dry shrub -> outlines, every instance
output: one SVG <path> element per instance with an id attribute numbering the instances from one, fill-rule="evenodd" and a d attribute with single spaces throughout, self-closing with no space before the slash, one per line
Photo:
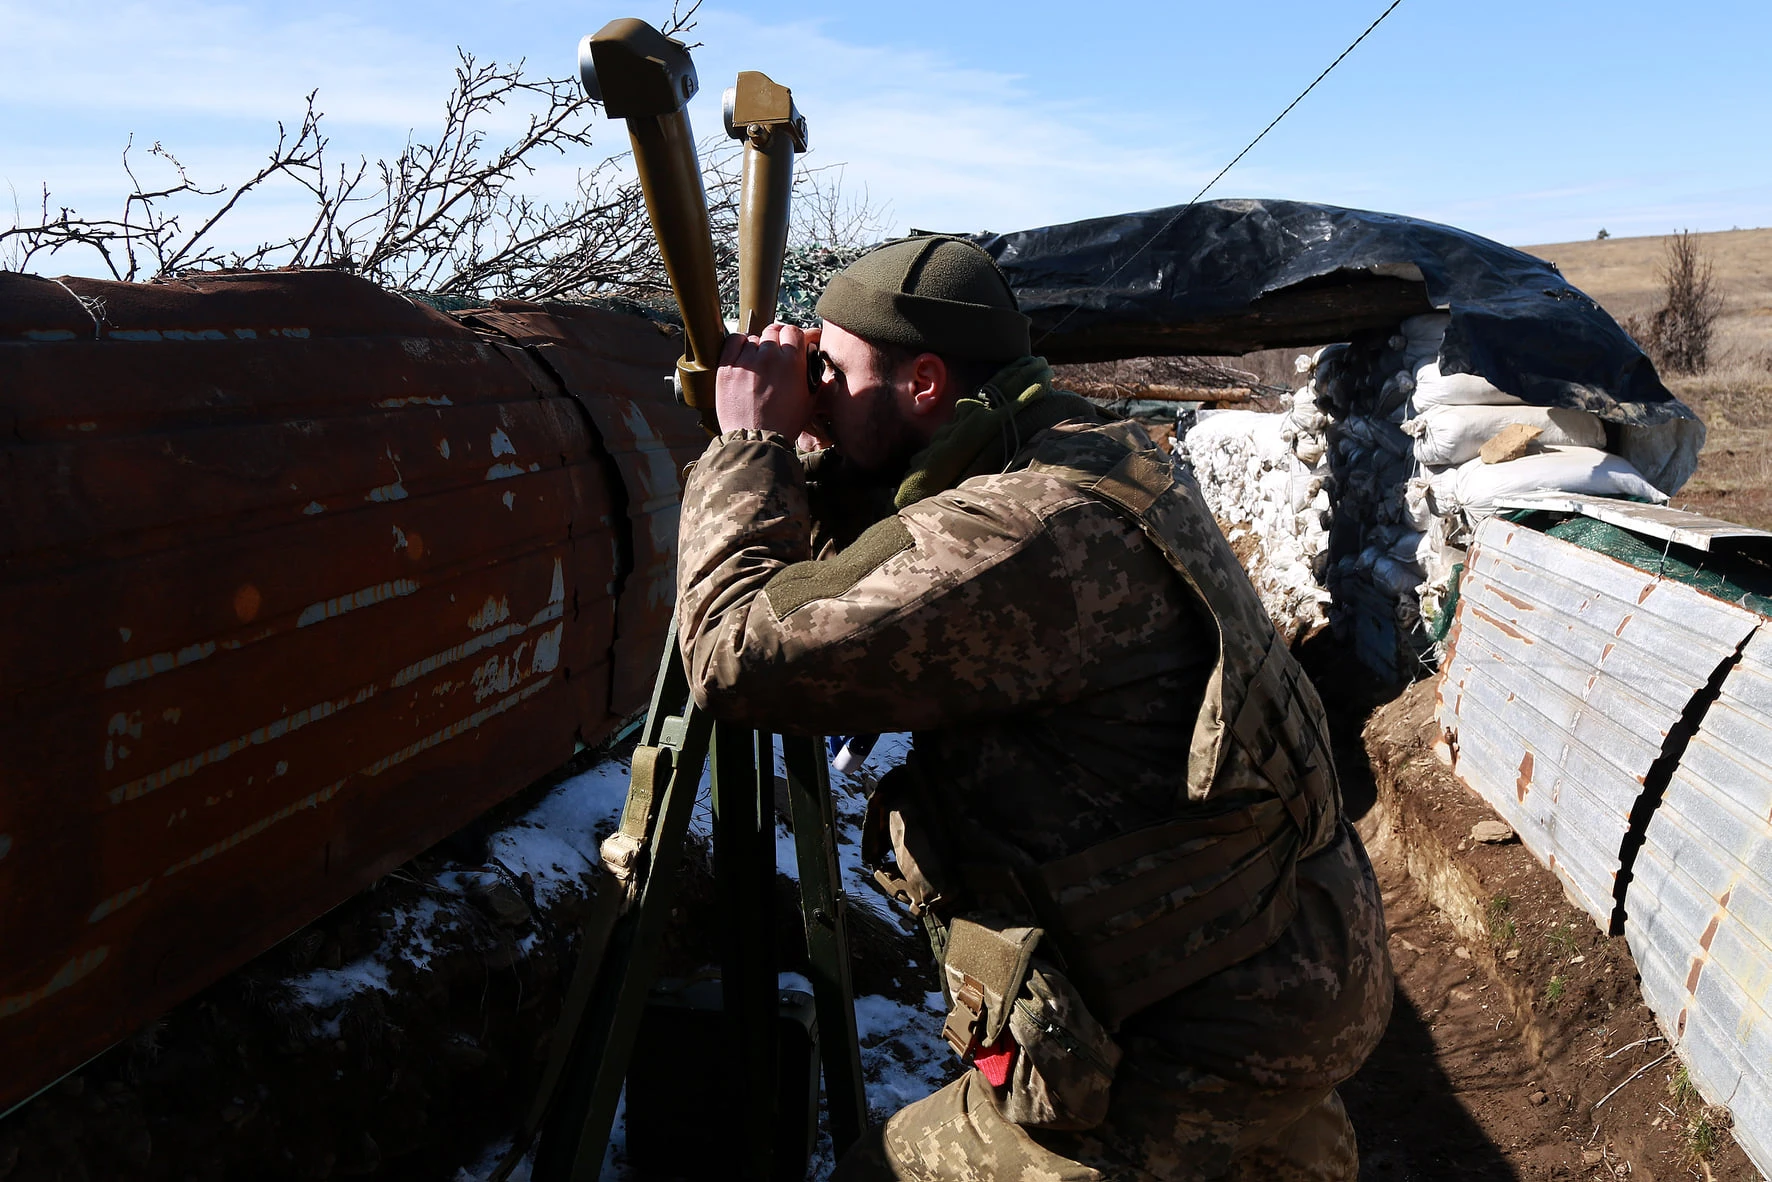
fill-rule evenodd
<path id="1" fill-rule="evenodd" d="M 1712 347 L 1724 302 L 1715 282 L 1713 264 L 1690 231 L 1683 231 L 1668 238 L 1663 263 L 1659 273 L 1663 288 L 1663 305 L 1651 314 L 1628 316 L 1622 324 L 1661 370 L 1676 374 L 1698 374 L 1710 364 Z"/>

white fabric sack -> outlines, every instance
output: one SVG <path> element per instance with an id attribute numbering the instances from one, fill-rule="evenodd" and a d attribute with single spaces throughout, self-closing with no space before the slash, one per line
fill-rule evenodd
<path id="1" fill-rule="evenodd" d="M 1626 459 L 1596 449 L 1584 447 L 1560 447 L 1492 466 L 1477 458 L 1433 478 L 1435 500 L 1442 507 L 1453 503 L 1474 521 L 1494 514 L 1498 499 L 1537 492 L 1561 492 L 1605 496 L 1636 497 L 1661 505 L 1670 498 L 1648 483 Z"/>
<path id="2" fill-rule="evenodd" d="M 1435 518 L 1436 514 L 1432 498 L 1432 484 L 1425 478 L 1415 478 L 1408 481 L 1405 487 L 1402 519 L 1414 530 L 1426 530 Z"/>
<path id="3" fill-rule="evenodd" d="M 1522 405 L 1522 400 L 1499 389 L 1478 375 L 1462 373 L 1442 374 L 1437 361 L 1428 361 L 1418 368 L 1415 375 L 1416 385 L 1411 401 L 1418 415 L 1434 407 L 1453 405 Z"/>
<path id="4" fill-rule="evenodd" d="M 1431 465 L 1457 465 L 1477 457 L 1483 444 L 1508 426 L 1518 423 L 1542 429 L 1537 441 L 1541 446 L 1571 446 L 1605 448 L 1606 435 L 1603 423 L 1593 414 L 1578 410 L 1521 405 L 1509 406 L 1481 405 L 1439 405 L 1403 423 L 1401 429 L 1414 438 L 1413 453 L 1418 462 Z"/>

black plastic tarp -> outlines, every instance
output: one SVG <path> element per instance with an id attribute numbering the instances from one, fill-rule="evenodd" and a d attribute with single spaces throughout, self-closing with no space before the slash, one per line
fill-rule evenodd
<path id="1" fill-rule="evenodd" d="M 1345 341 L 1358 332 L 1391 328 L 1410 315 L 1438 310 L 1451 315 L 1439 362 L 1443 372 L 1473 373 L 1531 404 L 1582 408 L 1622 427 L 1623 451 L 1655 484 L 1671 492 L 1691 476 L 1704 435 L 1703 425 L 1663 384 L 1641 349 L 1595 301 L 1571 285 L 1548 262 L 1465 231 L 1405 216 L 1285 200 L 1227 199 L 976 238 L 999 262 L 1033 324 L 1035 351 L 1058 363 L 1160 355 L 1231 355 L 1258 349 Z"/>

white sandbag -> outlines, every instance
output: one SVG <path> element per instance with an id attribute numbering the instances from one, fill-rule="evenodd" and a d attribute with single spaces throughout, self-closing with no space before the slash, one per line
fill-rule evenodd
<path id="1" fill-rule="evenodd" d="M 1522 400 L 1501 390 L 1475 374 L 1459 373 L 1443 374 L 1437 361 L 1427 361 L 1415 371 L 1416 386 L 1411 399 L 1417 415 L 1437 406 L 1458 405 L 1521 405 Z"/>
<path id="2" fill-rule="evenodd" d="M 1579 410 L 1522 405 L 1446 405 L 1429 408 L 1401 424 L 1401 430 L 1414 439 L 1413 454 L 1419 462 L 1431 465 L 1457 465 L 1476 458 L 1483 444 L 1509 425 L 1521 424 L 1541 429 L 1537 442 L 1542 446 L 1569 446 L 1604 448 L 1607 440 L 1604 425 L 1594 414 Z"/>
<path id="3" fill-rule="evenodd" d="M 1449 503 L 1443 492 L 1450 491 L 1451 501 L 1473 521 L 1493 514 L 1498 499 L 1537 492 L 1557 492 L 1638 498 L 1659 504 L 1670 498 L 1650 484 L 1624 458 L 1588 447 L 1560 447 L 1500 464 L 1486 464 L 1478 457 L 1434 478 L 1434 497 L 1440 506 Z"/>
<path id="4" fill-rule="evenodd" d="M 1402 518 L 1414 530 L 1426 530 L 1437 515 L 1433 502 L 1431 482 L 1425 478 L 1413 478 L 1405 486 Z"/>

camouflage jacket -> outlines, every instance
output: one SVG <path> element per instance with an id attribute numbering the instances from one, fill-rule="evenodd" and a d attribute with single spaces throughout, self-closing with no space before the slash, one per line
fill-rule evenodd
<path id="1" fill-rule="evenodd" d="M 697 700 L 717 716 L 778 732 L 825 734 L 913 730 L 916 755 L 937 767 L 967 819 L 1042 864 L 1175 817 L 1185 799 L 1192 735 L 1216 656 L 1215 621 L 1143 534 L 1115 509 L 1063 479 L 1026 468 L 1043 437 L 1029 438 L 1008 471 L 976 476 L 880 520 L 831 557 L 814 559 L 812 499 L 803 462 L 779 435 L 740 431 L 715 439 L 692 474 L 684 494 L 678 606 L 681 642 Z M 1325 1086 L 1350 1073 L 1369 1049 L 1388 1009 L 1388 968 L 1383 967 L 1382 926 L 1353 902 L 1326 906 L 1307 901 L 1288 940 L 1139 1014 L 1122 1035 L 1151 1046 L 1131 1059 L 1237 1075 L 1265 1086 Z M 1351 862 L 1344 838 L 1304 865 L 1332 866 L 1330 896 L 1376 899 L 1362 855 Z M 1317 1027 L 1338 1030 L 1338 1049 L 1300 1046 Z M 1243 1026 L 1225 1027 L 1226 1007 L 1241 1008 Z"/>

